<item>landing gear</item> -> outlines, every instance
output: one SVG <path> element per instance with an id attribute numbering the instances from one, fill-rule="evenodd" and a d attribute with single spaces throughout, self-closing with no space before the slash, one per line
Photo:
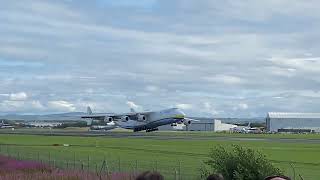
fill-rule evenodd
<path id="1" fill-rule="evenodd" d="M 152 129 L 146 129 L 146 132 L 151 132 L 160 130 L 158 128 L 154 128 Z"/>
<path id="2" fill-rule="evenodd" d="M 147 127 L 145 126 L 141 126 L 143 127 L 134 128 L 133 131 L 136 132 L 140 131 L 147 130 Z"/>
<path id="3" fill-rule="evenodd" d="M 152 129 L 145 127 L 147 126 L 141 126 L 143 127 L 138 127 L 133 129 L 134 133 L 135 132 L 146 130 L 146 132 L 151 132 L 160 130 L 157 128 L 150 128 Z"/>

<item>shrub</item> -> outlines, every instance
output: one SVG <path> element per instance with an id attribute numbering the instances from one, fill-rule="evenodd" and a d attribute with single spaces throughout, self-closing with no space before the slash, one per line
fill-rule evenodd
<path id="1" fill-rule="evenodd" d="M 206 166 L 201 169 L 202 173 L 202 177 L 205 177 L 212 173 L 221 173 L 226 180 L 259 180 L 263 179 L 267 176 L 274 175 L 282 175 L 281 170 L 273 166 L 273 165 L 270 161 L 266 159 L 266 156 L 258 152 L 248 148 L 244 148 L 240 146 L 236 145 L 232 145 L 231 150 L 221 146 L 211 149 L 209 156 L 209 160 L 205 161 Z"/>

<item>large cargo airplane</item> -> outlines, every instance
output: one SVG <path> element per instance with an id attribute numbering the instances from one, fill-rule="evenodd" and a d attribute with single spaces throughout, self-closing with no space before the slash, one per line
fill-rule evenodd
<path id="1" fill-rule="evenodd" d="M 94 120 L 102 121 L 106 123 L 105 126 L 93 126 L 93 129 L 103 129 L 108 130 L 113 129 L 119 127 L 127 129 L 132 129 L 134 132 L 146 130 L 146 132 L 157 131 L 159 126 L 167 125 L 171 124 L 173 127 L 177 124 L 183 124 L 187 126 L 193 122 L 198 120 L 187 118 L 185 115 L 180 109 L 176 108 L 172 108 L 158 111 L 135 112 L 133 108 L 131 111 L 132 112 L 120 114 L 109 113 L 103 114 L 99 113 L 97 114 L 93 114 L 91 109 L 89 106 L 87 109 L 87 115 L 80 117 L 83 118 L 87 118 L 91 119 L 91 123 Z"/>

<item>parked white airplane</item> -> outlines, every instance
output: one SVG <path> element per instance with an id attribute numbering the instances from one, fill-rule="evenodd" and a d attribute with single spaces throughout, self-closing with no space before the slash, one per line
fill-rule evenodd
<path id="1" fill-rule="evenodd" d="M 1 123 L 0 124 L 0 128 L 2 129 L 9 128 L 13 128 L 15 127 L 9 124 L 4 123 L 3 119 Z"/>
<path id="2" fill-rule="evenodd" d="M 122 114 L 107 113 L 105 114 L 93 114 L 89 106 L 87 110 L 88 115 L 80 117 L 83 118 L 88 118 L 92 120 L 97 120 L 106 122 L 106 126 L 103 126 L 103 129 L 112 129 L 118 127 L 128 129 L 132 129 L 134 132 L 146 130 L 146 132 L 157 131 L 159 126 L 171 124 L 185 124 L 186 126 L 190 125 L 193 121 L 197 121 L 197 120 L 186 118 L 184 113 L 180 109 L 176 108 L 172 108 L 160 111 L 136 112 L 131 108 L 131 112 Z M 96 125 L 97 129 L 102 128 L 97 126 Z"/>
<path id="3" fill-rule="evenodd" d="M 247 126 L 238 126 L 232 129 L 233 132 L 244 133 L 256 133 L 260 131 L 260 130 L 259 128 L 251 127 L 251 123 L 249 122 Z"/>

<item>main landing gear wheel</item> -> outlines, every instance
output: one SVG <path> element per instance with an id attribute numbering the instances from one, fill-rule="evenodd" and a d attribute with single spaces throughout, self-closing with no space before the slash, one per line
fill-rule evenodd
<path id="1" fill-rule="evenodd" d="M 158 128 L 154 128 L 152 129 L 147 129 L 146 132 L 151 132 L 160 130 Z"/>

